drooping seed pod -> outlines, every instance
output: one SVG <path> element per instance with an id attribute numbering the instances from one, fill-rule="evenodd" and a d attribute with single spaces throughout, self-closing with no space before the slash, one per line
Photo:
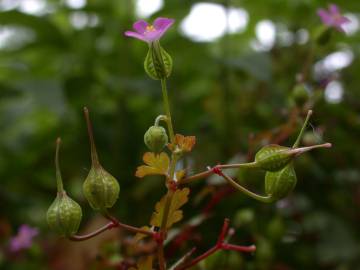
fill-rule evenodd
<path id="1" fill-rule="evenodd" d="M 153 152 L 157 153 L 161 152 L 168 142 L 168 137 L 166 131 L 163 127 L 159 126 L 151 126 L 146 132 L 144 135 L 144 141 L 147 147 Z"/>
<path id="2" fill-rule="evenodd" d="M 56 198 L 49 208 L 46 216 L 49 227 L 60 235 L 68 237 L 74 235 L 78 230 L 82 217 L 82 211 L 80 205 L 73 200 L 67 195 L 65 190 L 63 189 L 63 185 L 60 171 L 58 154 L 61 140 L 58 137 L 57 142 L 55 161 L 56 168 L 57 188 L 57 194 Z"/>
<path id="3" fill-rule="evenodd" d="M 297 179 L 293 164 L 289 162 L 289 164 L 279 171 L 273 172 L 267 171 L 265 177 L 265 193 L 272 198 L 273 201 L 276 201 L 285 197 L 296 187 Z"/>
<path id="4" fill-rule="evenodd" d="M 111 208 L 116 202 L 118 198 L 120 190 L 120 186 L 117 180 L 109 173 L 102 167 L 99 161 L 94 140 L 89 115 L 89 111 L 85 106 L 84 112 L 87 123 L 91 149 L 92 166 L 88 175 L 83 184 L 83 192 L 85 197 L 88 201 L 90 205 L 93 209 L 98 210 L 105 212 L 107 208 Z"/>

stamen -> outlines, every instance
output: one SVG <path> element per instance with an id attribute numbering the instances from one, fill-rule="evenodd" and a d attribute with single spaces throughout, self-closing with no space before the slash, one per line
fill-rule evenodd
<path id="1" fill-rule="evenodd" d="M 146 26 L 146 31 L 144 32 L 151 32 L 156 30 L 154 26 L 153 25 L 150 25 Z"/>

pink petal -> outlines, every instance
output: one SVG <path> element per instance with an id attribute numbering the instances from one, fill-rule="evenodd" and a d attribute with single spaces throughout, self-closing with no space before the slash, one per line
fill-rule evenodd
<path id="1" fill-rule="evenodd" d="M 340 13 L 339 8 L 336 6 L 338 5 L 332 4 L 329 5 L 329 10 L 330 14 L 335 15 L 339 15 Z"/>
<path id="2" fill-rule="evenodd" d="M 144 34 L 142 33 L 146 32 L 146 28 L 148 25 L 148 23 L 147 22 L 143 20 L 138 20 L 140 21 L 135 22 L 133 25 L 134 30 L 140 34 Z"/>
<path id="3" fill-rule="evenodd" d="M 161 37 L 163 33 L 161 31 L 155 30 L 153 31 L 149 31 L 144 34 L 144 35 L 146 39 L 146 40 L 151 42 L 157 40 L 159 40 Z"/>
<path id="4" fill-rule="evenodd" d="M 126 31 L 125 34 L 125 36 L 132 37 L 133 37 L 140 40 L 147 42 L 148 42 L 148 41 L 144 34 L 140 34 L 136 32 L 130 31 Z"/>
<path id="5" fill-rule="evenodd" d="M 323 23 L 327 25 L 331 25 L 333 20 L 331 15 L 325 10 L 323 9 L 319 9 L 317 12 L 318 15 L 321 19 Z"/>
<path id="6" fill-rule="evenodd" d="M 156 19 L 153 24 L 154 24 L 155 29 L 158 30 L 165 31 L 174 23 L 174 19 L 164 18 L 160 17 Z"/>
<path id="7" fill-rule="evenodd" d="M 337 22 L 341 24 L 348 23 L 350 22 L 350 19 L 346 18 L 348 17 L 342 16 L 339 18 L 338 18 Z"/>
<path id="8" fill-rule="evenodd" d="M 164 18 L 158 17 L 154 22 L 154 26 L 157 31 L 158 31 L 159 35 L 158 34 L 158 39 L 171 27 L 175 20 L 174 19 Z"/>

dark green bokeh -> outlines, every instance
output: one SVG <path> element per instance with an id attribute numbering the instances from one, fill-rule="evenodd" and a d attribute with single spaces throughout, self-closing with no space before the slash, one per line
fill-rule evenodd
<path id="1" fill-rule="evenodd" d="M 56 253 L 56 247 L 79 249 L 84 248 L 76 243 L 63 242 L 50 232 L 45 221 L 45 214 L 56 193 L 55 171 L 53 162 L 56 137 L 60 136 L 63 141 L 60 158 L 65 188 L 84 210 L 83 228 L 96 217 L 82 195 L 81 186 L 90 168 L 90 151 L 82 109 L 86 105 L 90 110 L 99 155 L 102 165 L 120 181 L 121 195 L 112 212 L 123 221 L 138 226 L 147 225 L 155 202 L 166 192 L 161 178 L 136 179 L 134 173 L 146 148 L 143 142 L 144 133 L 162 111 L 160 83 L 148 78 L 143 69 L 143 62 L 147 52 L 147 44 L 123 36 L 136 19 L 133 0 L 88 0 L 88 4 L 80 10 L 71 10 L 59 1 L 48 0 L 54 7 L 54 12 L 37 17 L 13 10 L 0 12 L 0 27 L 17 27 L 18 35 L 0 51 L 0 269 L 63 269 L 59 260 L 67 261 L 63 252 Z M 344 96 L 339 104 L 325 102 L 323 89 L 315 91 L 312 125 L 324 131 L 322 141 L 333 142 L 333 148 L 316 150 L 299 158 L 295 164 L 299 182 L 294 192 L 286 199 L 276 204 L 264 205 L 237 192 L 225 197 L 213 210 L 213 215 L 195 230 L 194 237 L 171 254 L 169 262 L 173 262 L 196 244 L 201 252 L 214 243 L 224 218 L 230 218 L 238 233 L 230 240 L 238 244 L 256 244 L 258 249 L 254 255 L 245 255 L 229 252 L 219 253 L 200 265 L 201 269 L 359 269 L 360 261 L 359 209 L 360 205 L 360 107 L 359 74 L 360 36 L 359 32 L 350 36 L 335 32 L 329 43 L 316 49 L 314 60 L 319 60 L 337 50 L 351 50 L 353 57 L 351 65 L 334 74 L 344 87 Z M 168 82 L 173 116 L 176 132 L 197 137 L 197 144 L 188 163 L 193 165 L 193 172 L 202 171 L 209 165 L 226 162 L 238 154 L 245 159 L 249 148 L 249 136 L 273 131 L 290 120 L 294 105 L 290 102 L 296 74 L 302 70 L 309 51 L 309 44 L 283 46 L 279 40 L 270 51 L 254 51 L 250 45 L 255 38 L 255 24 L 262 20 L 272 20 L 278 27 L 285 26 L 293 33 L 303 28 L 313 32 L 321 23 L 315 12 L 320 7 L 326 7 L 330 2 L 303 0 L 290 1 L 280 0 L 256 1 L 252 0 L 210 1 L 216 3 L 247 9 L 250 19 L 245 31 L 227 36 L 210 43 L 196 43 L 180 34 L 179 25 L 196 1 L 170 0 L 151 19 L 161 16 L 176 18 L 176 23 L 162 39 L 162 45 L 174 60 L 173 73 Z M 10 235 L 14 235 L 18 226 L 25 222 L 42 230 L 33 248 L 19 255 L 8 254 L 7 247 Z M 202 198 L 196 195 L 206 186 L 204 181 L 193 185 L 190 202 L 185 207 L 185 222 L 198 215 L 210 199 L 209 195 Z M 238 177 L 250 188 L 263 193 L 263 173 L 242 170 Z M 123 250 L 111 239 L 99 249 L 93 244 L 94 252 L 111 261 L 117 261 Z M 97 16 L 98 24 L 80 29 L 75 29 L 68 19 L 75 12 L 83 12 L 89 16 Z M 336 1 L 342 10 L 353 13 L 359 20 L 360 4 L 358 0 Z M 95 256 L 89 256 L 86 267 L 79 262 L 73 268 L 65 264 L 68 269 L 114 269 L 95 265 Z M 290 147 L 299 129 L 293 128 L 284 143 Z M 318 140 L 319 131 L 315 137 L 310 127 L 307 139 Z M 278 137 L 265 134 L 271 144 Z M 320 85 L 316 78 L 311 78 L 312 86 Z M 260 142 L 252 146 L 257 150 L 260 146 Z M 300 127 L 300 118 L 294 122 Z"/>

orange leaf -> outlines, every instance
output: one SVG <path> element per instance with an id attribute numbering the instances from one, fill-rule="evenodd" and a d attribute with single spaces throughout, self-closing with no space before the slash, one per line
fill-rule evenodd
<path id="1" fill-rule="evenodd" d="M 183 211 L 179 210 L 188 200 L 188 196 L 190 192 L 191 191 L 187 188 L 182 188 L 184 189 L 179 189 L 174 192 L 172 200 L 169 211 L 169 213 L 167 221 L 167 228 L 169 228 L 175 223 L 179 221 L 183 218 Z M 156 203 L 155 207 L 155 211 L 152 216 L 151 219 L 150 224 L 157 227 L 160 227 L 162 222 L 164 207 L 165 207 L 166 195 L 160 200 L 160 201 Z"/>
<path id="2" fill-rule="evenodd" d="M 136 172 L 135 175 L 140 178 L 141 178 L 147 175 L 166 175 L 168 171 L 170 161 L 168 156 L 165 152 L 159 153 L 161 154 L 156 154 L 149 152 L 148 152 L 143 155 L 143 160 L 146 165 L 142 165 L 138 167 Z"/>
<path id="3" fill-rule="evenodd" d="M 180 134 L 176 134 L 175 137 L 175 145 L 176 145 L 184 152 L 190 152 L 195 144 L 196 142 L 196 137 L 194 136 L 185 136 Z M 174 148 L 174 146 L 172 144 L 170 147 Z"/>

